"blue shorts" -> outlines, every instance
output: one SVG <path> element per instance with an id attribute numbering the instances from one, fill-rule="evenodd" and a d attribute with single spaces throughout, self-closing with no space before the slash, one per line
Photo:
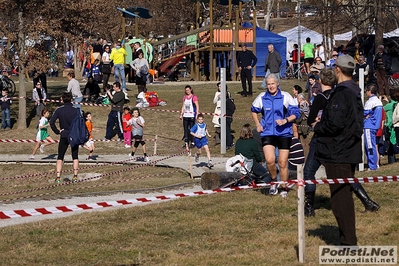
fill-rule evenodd
<path id="1" fill-rule="evenodd" d="M 205 137 L 201 137 L 203 138 L 198 139 L 200 138 L 194 138 L 194 144 L 198 149 L 204 147 L 206 145 L 208 145 L 208 139 Z"/>

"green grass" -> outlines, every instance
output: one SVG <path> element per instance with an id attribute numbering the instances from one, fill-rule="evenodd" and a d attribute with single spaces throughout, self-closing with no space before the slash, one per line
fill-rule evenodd
<path id="1" fill-rule="evenodd" d="M 297 202 L 296 191 L 290 192 L 288 198 L 266 196 L 254 190 L 186 198 L 155 204 L 110 210 L 105 212 L 84 213 L 61 219 L 49 220 L 1 228 L 0 259 L 2 265 L 299 265 L 297 257 Z M 80 194 L 109 193 L 124 190 L 154 189 L 175 184 L 191 185 L 199 181 L 189 179 L 187 173 L 175 172 L 159 176 L 153 176 L 175 170 L 155 167 L 144 167 L 130 171 L 123 172 L 91 182 L 81 182 L 71 186 L 65 186 L 22 194 L 1 196 L 1 200 L 41 193 L 55 193 L 43 198 L 50 199 Z M 358 240 L 360 245 L 397 245 L 398 241 L 399 197 L 397 183 L 364 184 L 370 196 L 383 207 L 376 213 L 363 213 L 363 205 L 355 198 Z M 329 204 L 329 188 L 325 185 L 319 185 L 316 198 L 316 217 L 306 219 L 306 265 L 318 265 L 318 245 L 339 245 L 337 225 Z M 172 154 L 180 150 L 182 129 L 178 114 L 143 110 L 142 114 L 146 120 L 145 136 L 159 135 L 159 153 Z M 0 180 L 0 194 L 11 193 L 25 189 L 39 188 L 53 184 L 50 175 L 20 179 Z M 180 110 L 185 82 L 177 84 L 158 86 L 149 86 L 149 90 L 157 91 L 161 99 L 167 100 L 167 106 L 154 109 Z M 44 173 L 54 171 L 54 165 L 35 166 L 22 164 L 2 165 L 2 178 L 25 174 Z M 194 91 L 199 97 L 201 112 L 213 112 L 214 108 L 212 101 L 216 87 L 215 83 L 193 84 Z M 238 133 L 242 123 L 251 122 L 249 108 L 253 99 L 235 96 L 236 112 L 232 128 Z M 103 138 L 108 108 L 84 107 L 94 113 L 94 124 L 100 131 L 95 133 L 94 138 Z M 121 158 L 125 158 L 126 148 L 112 143 L 96 143 L 96 154 L 121 154 Z M 3 153 L 29 154 L 34 144 L 1 143 Z M 2 138 L 33 138 L 35 131 L 34 125 L 25 130 L 2 131 Z M 94 168 L 89 172 L 109 173 L 129 168 L 129 165 L 117 166 L 103 166 Z M 397 175 L 397 165 L 385 165 L 383 159 L 383 166 L 372 175 Z M 57 79 L 49 88 L 55 98 L 65 88 L 66 80 Z M 213 155 L 231 157 L 233 151 L 220 155 L 219 147 L 210 146 Z M 296 81 L 282 81 L 282 89 L 289 91 Z M 241 89 L 239 83 L 227 85 L 233 94 Z M 56 145 L 46 147 L 46 152 L 56 153 Z M 356 172 L 357 177 L 370 176 L 370 172 Z M 211 117 L 206 115 L 206 121 L 211 127 Z M 72 166 L 66 165 L 65 169 L 70 170 Z M 63 191 L 72 188 L 72 191 Z"/>

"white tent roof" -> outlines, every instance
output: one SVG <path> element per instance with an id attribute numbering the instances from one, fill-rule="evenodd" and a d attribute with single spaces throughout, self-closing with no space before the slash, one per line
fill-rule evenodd
<path id="1" fill-rule="evenodd" d="M 294 43 L 299 45 L 298 40 L 298 36 L 300 33 L 301 39 L 301 45 L 300 49 L 306 42 L 306 38 L 309 37 L 311 38 L 311 43 L 320 44 L 323 42 L 323 35 L 317 32 L 307 28 L 303 26 L 297 26 L 293 28 L 282 32 L 278 34 L 287 38 L 287 52 L 292 51 Z M 329 42 L 330 40 L 326 41 Z"/>
<path id="2" fill-rule="evenodd" d="M 334 35 L 334 39 L 335 41 L 340 40 L 348 41 L 352 39 L 352 31 L 350 31 L 340 34 L 336 34 Z"/>
<path id="3" fill-rule="evenodd" d="M 398 28 L 394 30 L 386 33 L 385 32 L 383 36 L 384 38 L 389 37 L 399 37 L 399 28 Z"/>

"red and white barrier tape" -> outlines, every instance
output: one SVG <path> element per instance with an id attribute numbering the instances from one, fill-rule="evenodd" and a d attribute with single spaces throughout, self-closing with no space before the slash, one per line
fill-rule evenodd
<path id="1" fill-rule="evenodd" d="M 168 195 L 164 195 L 149 197 L 103 202 L 63 206 L 20 210 L 4 211 L 0 212 L 0 219 L 6 219 L 26 217 L 69 212 L 77 211 L 90 210 L 108 207 L 113 207 L 134 204 L 176 199 L 180 198 L 197 196 L 202 195 L 209 195 L 224 192 L 228 192 L 262 187 L 270 184 L 260 184 L 255 186 L 241 186 L 237 187 L 193 192 L 185 193 L 180 193 Z M 350 178 L 335 179 L 329 180 L 331 182 L 322 182 L 317 184 L 340 184 L 349 183 L 382 182 L 389 182 L 398 181 L 398 176 L 382 176 L 380 177 Z M 298 183 L 298 180 L 292 180 L 291 183 Z M 284 182 L 273 182 L 276 183 L 286 183 Z M 308 183 L 308 179 L 305 183 Z"/>

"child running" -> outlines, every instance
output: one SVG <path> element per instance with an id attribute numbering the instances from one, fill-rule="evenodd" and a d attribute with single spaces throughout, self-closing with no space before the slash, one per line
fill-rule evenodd
<path id="1" fill-rule="evenodd" d="M 40 146 L 40 152 L 44 154 L 44 147 L 50 145 L 54 143 L 54 141 L 50 136 L 48 133 L 47 129 L 49 125 L 48 120 L 48 118 L 50 113 L 46 108 L 42 110 L 41 114 L 42 116 L 39 122 L 38 130 L 36 136 L 36 141 L 37 141 L 32 153 L 29 158 L 30 159 L 35 159 L 35 155 Z M 41 144 L 42 143 L 40 142 L 44 140 L 51 141 Z"/>
<path id="2" fill-rule="evenodd" d="M 134 155 L 139 145 L 141 143 L 144 156 L 144 160 L 145 162 L 149 162 L 151 161 L 149 157 L 147 155 L 146 150 L 145 141 L 143 141 L 143 129 L 145 125 L 145 121 L 143 117 L 140 114 L 139 109 L 135 107 L 135 108 L 132 109 L 132 117 L 128 122 L 129 125 L 132 125 L 132 130 L 133 140 L 134 142 L 131 154 L 129 154 L 129 159 L 134 159 Z"/>
<path id="3" fill-rule="evenodd" d="M 86 122 L 86 126 L 89 133 L 89 140 L 82 146 L 89 151 L 89 155 L 87 159 L 88 160 L 94 160 L 93 156 L 94 148 L 94 143 L 92 135 L 93 129 L 92 115 L 91 112 L 85 112 L 84 115 Z"/>
<path id="4" fill-rule="evenodd" d="M 207 167 L 211 168 L 213 166 L 208 145 L 208 140 L 206 136 L 211 137 L 207 129 L 207 125 L 204 122 L 204 118 L 203 114 L 198 114 L 197 119 L 197 123 L 190 129 L 190 133 L 194 138 L 194 144 L 197 148 L 198 150 L 196 154 L 195 155 L 195 162 L 198 162 L 202 147 L 204 148 L 207 154 L 208 162 Z"/>
<path id="5" fill-rule="evenodd" d="M 124 109 L 122 121 L 123 132 L 125 148 L 131 148 L 132 127 L 132 125 L 130 124 L 128 124 L 128 122 L 132 117 L 132 116 L 130 112 L 130 108 L 128 107 L 124 107 Z"/>

